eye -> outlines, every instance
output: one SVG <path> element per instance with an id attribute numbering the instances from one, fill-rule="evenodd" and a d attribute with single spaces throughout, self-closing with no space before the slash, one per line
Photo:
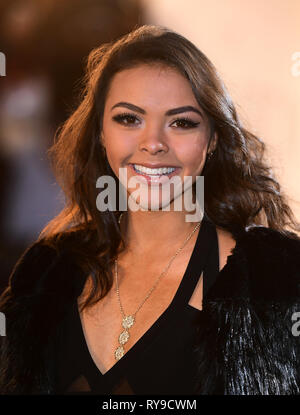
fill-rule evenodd
<path id="1" fill-rule="evenodd" d="M 189 129 L 196 128 L 200 123 L 201 122 L 196 122 L 192 120 L 187 117 L 183 117 L 185 118 L 178 118 L 170 125 L 175 126 L 175 128 L 185 129 Z"/>
<path id="2" fill-rule="evenodd" d="M 137 125 L 140 121 L 134 114 L 128 113 L 121 113 L 123 114 L 119 114 L 112 117 L 112 119 L 120 124 L 127 126 Z"/>

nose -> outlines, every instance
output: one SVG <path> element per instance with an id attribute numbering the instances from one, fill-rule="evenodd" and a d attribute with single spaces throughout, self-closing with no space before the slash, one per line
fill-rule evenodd
<path id="1" fill-rule="evenodd" d="M 166 139 L 164 132 L 162 128 L 154 127 L 156 128 L 149 128 L 144 131 L 142 137 L 140 137 L 139 148 L 140 151 L 150 153 L 148 154 L 154 155 L 158 153 L 165 153 L 168 151 L 168 147 Z"/>

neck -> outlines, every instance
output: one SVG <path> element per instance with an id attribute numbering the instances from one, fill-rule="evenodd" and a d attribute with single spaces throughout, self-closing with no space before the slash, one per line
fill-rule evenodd
<path id="1" fill-rule="evenodd" d="M 182 245 L 187 237 L 199 222 L 186 222 L 186 212 L 182 211 L 136 211 L 138 212 L 126 211 L 121 218 L 121 231 L 126 242 L 127 248 L 130 252 L 137 256 L 150 252 L 154 255 L 163 252 L 164 254 L 169 251 L 174 252 L 177 247 Z"/>

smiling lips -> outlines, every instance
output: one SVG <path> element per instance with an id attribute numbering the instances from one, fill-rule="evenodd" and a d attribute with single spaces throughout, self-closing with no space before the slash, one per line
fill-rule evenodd
<path id="1" fill-rule="evenodd" d="M 155 176 L 159 176 L 172 173 L 177 168 L 173 167 L 167 167 L 153 168 L 149 168 L 141 165 L 135 164 L 133 166 L 136 172 L 139 173 L 146 175 Z"/>
<path id="2" fill-rule="evenodd" d="M 135 174 L 137 176 L 141 176 L 145 178 L 146 178 L 147 182 L 150 183 L 162 183 L 162 184 L 177 173 L 179 169 L 178 167 L 165 166 L 161 166 L 154 168 L 147 167 L 143 165 L 135 164 L 130 164 L 130 166 Z"/>

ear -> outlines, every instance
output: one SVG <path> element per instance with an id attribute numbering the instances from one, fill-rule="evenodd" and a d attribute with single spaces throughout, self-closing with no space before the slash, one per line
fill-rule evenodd
<path id="1" fill-rule="evenodd" d="M 101 131 L 100 138 L 100 142 L 104 149 L 105 149 L 106 145 L 105 143 L 105 139 L 104 136 L 103 131 Z"/>
<path id="2" fill-rule="evenodd" d="M 103 156 L 104 158 L 108 157 L 106 155 L 106 146 L 104 137 L 103 132 L 101 132 L 99 142 L 100 140 L 100 145 Z"/>
<path id="3" fill-rule="evenodd" d="M 209 153 L 210 153 L 215 150 L 217 145 L 218 137 L 217 133 L 215 132 L 211 138 L 210 140 L 209 147 L 207 151 Z"/>

